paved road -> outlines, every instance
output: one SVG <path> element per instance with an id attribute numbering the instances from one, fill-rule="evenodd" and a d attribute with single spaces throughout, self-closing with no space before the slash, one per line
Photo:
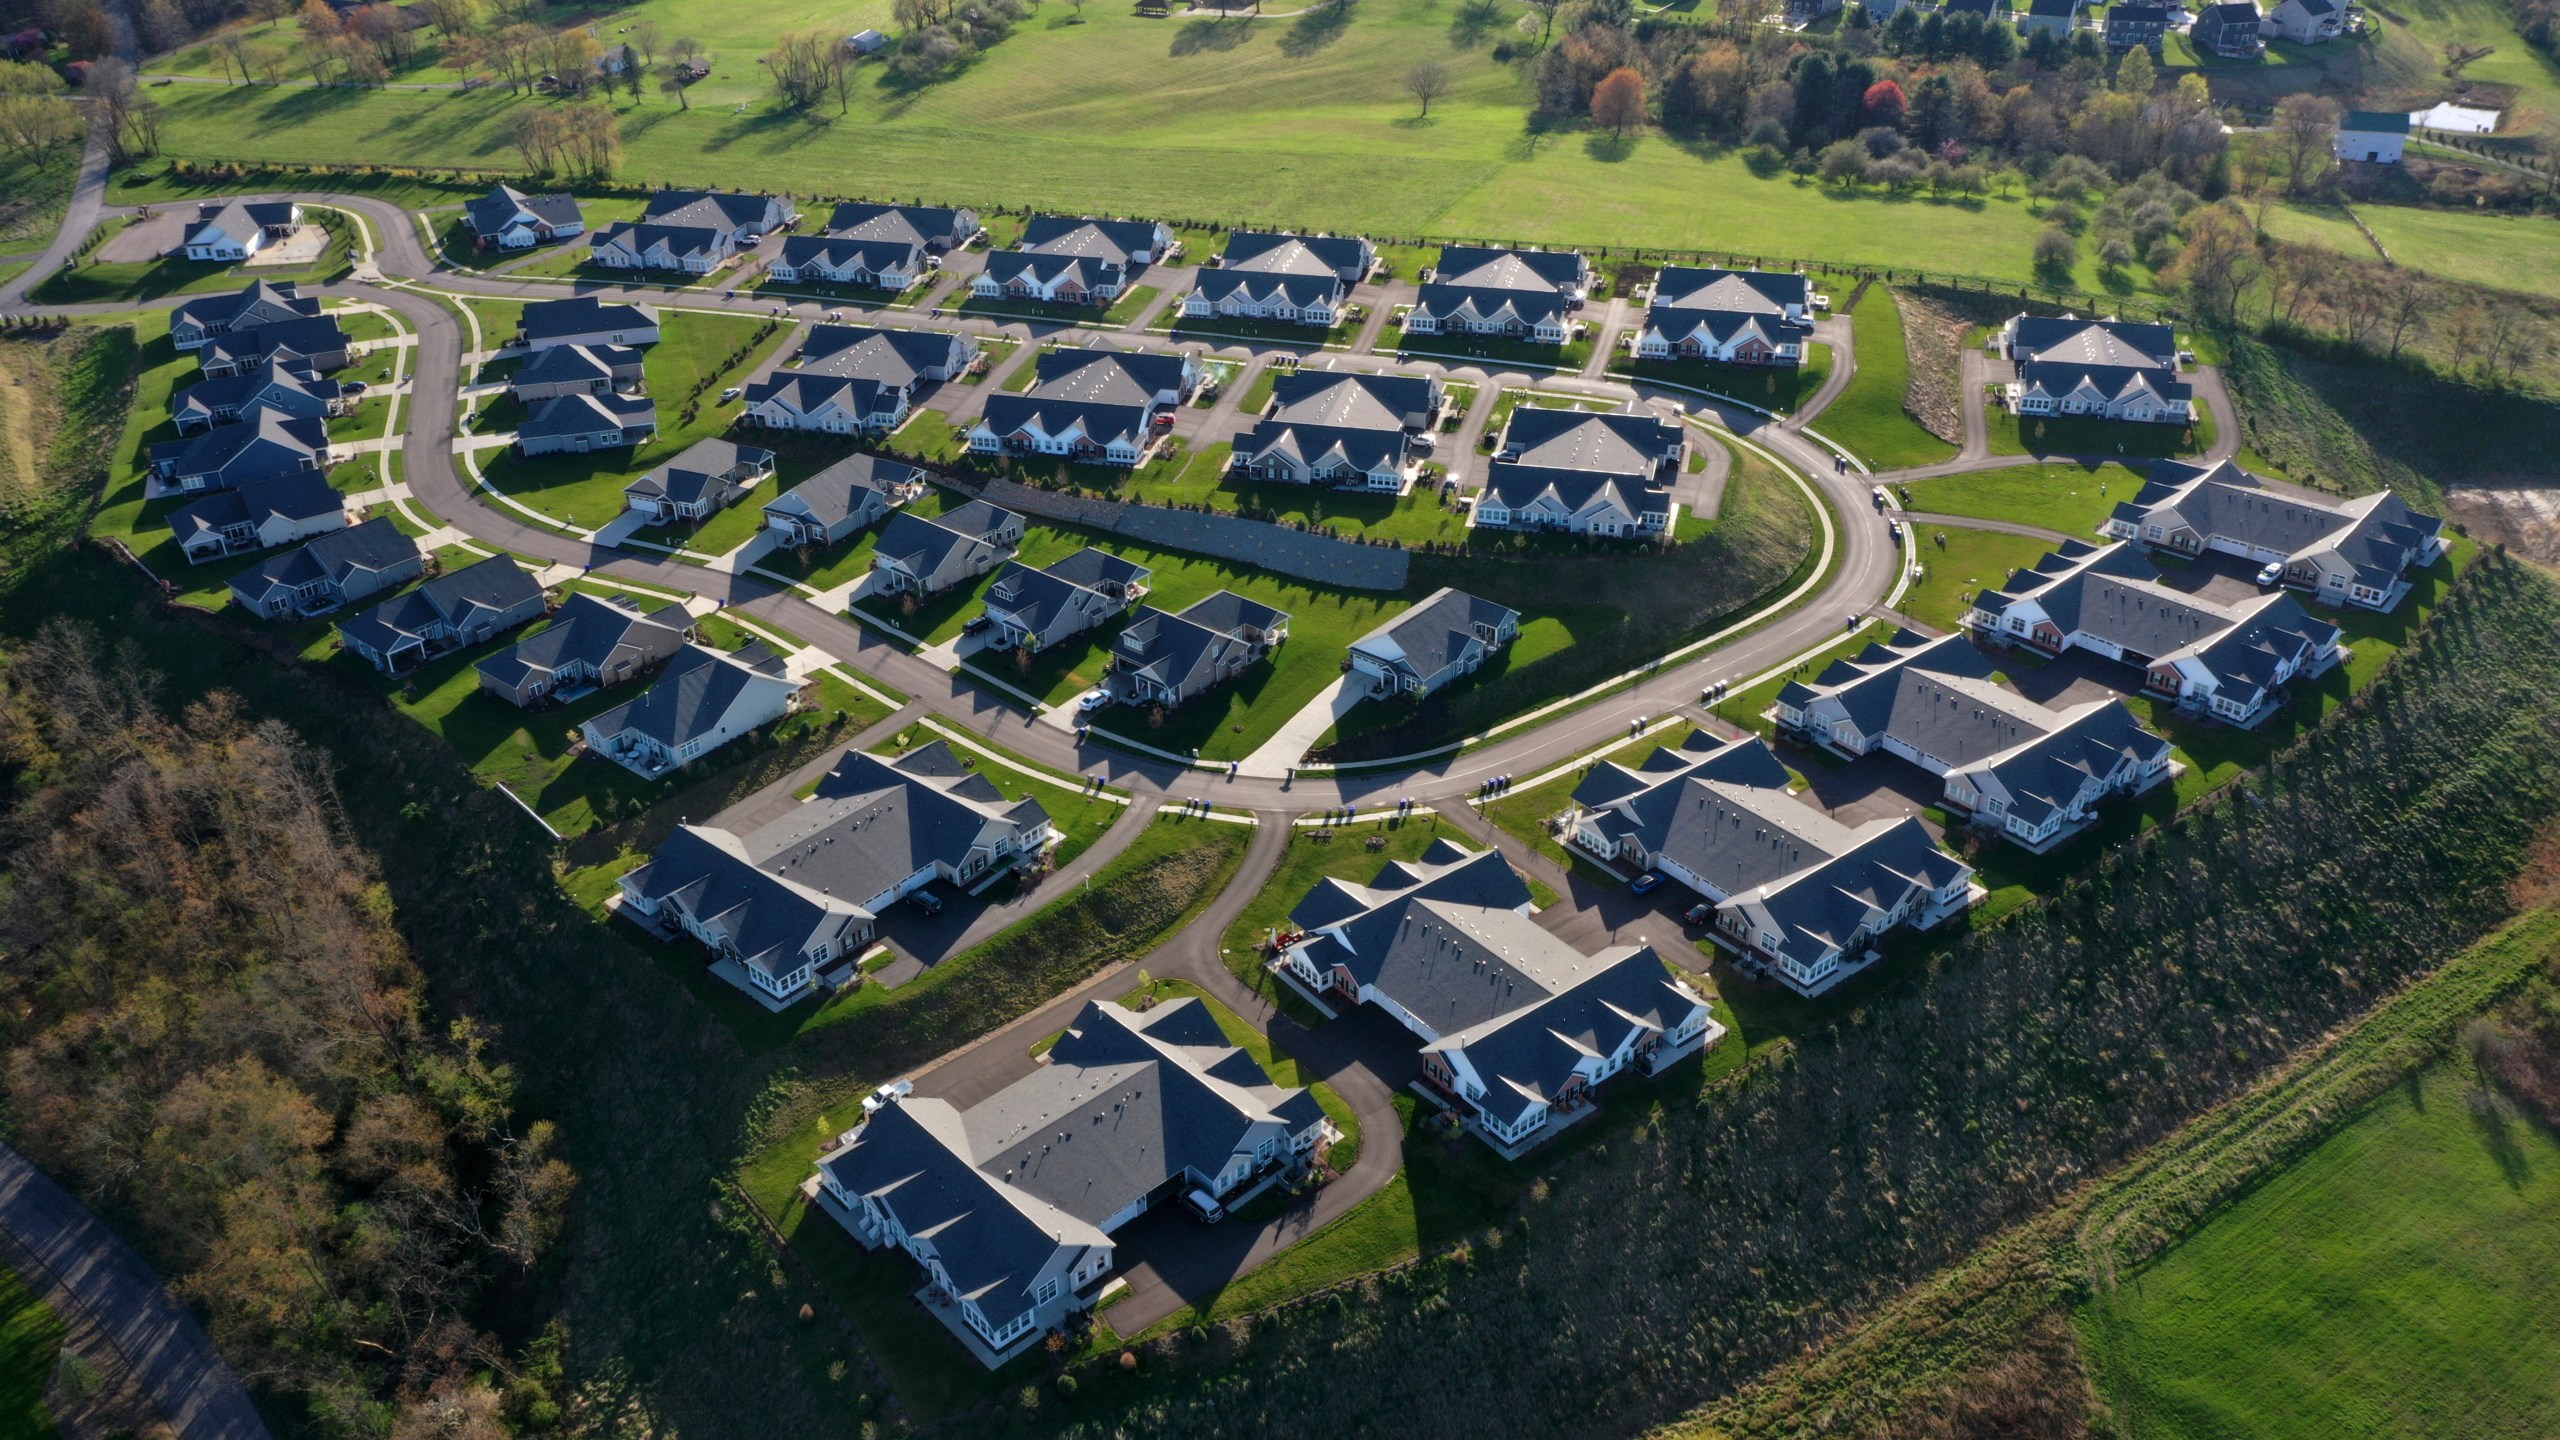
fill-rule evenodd
<path id="1" fill-rule="evenodd" d="M 127 1363 L 180 1440 L 268 1440 L 269 1432 L 241 1381 L 215 1349 L 200 1325 L 170 1296 L 151 1267 L 103 1223 L 19 1152 L 0 1144 L 0 1249 L 31 1286 L 60 1312 L 85 1313 Z"/>
<path id="2" fill-rule="evenodd" d="M 1922 527 L 1933 526 L 1982 530 L 2040 539 L 2058 543 L 2074 539 L 2088 540 L 2090 536 L 2072 536 L 2058 530 L 2016 522 L 1965 516 L 1912 511 L 1903 517 L 1908 524 Z M 1928 552 L 1924 546 L 1924 559 Z"/>

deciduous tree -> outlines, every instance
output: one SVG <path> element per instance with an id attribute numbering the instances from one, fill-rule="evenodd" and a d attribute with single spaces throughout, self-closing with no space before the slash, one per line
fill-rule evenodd
<path id="1" fill-rule="evenodd" d="M 1623 136 L 1627 130 L 1640 127 L 1646 116 L 1645 85 L 1642 73 L 1630 66 L 1621 66 L 1605 75 L 1591 94 L 1591 116 L 1595 123 L 1607 127 L 1616 135 Z"/>
<path id="2" fill-rule="evenodd" d="M 1451 83 L 1451 77 L 1446 67 L 1439 62 L 1426 60 L 1413 66 L 1404 77 L 1403 88 L 1420 102 L 1421 116 L 1426 117 L 1433 101 L 1447 93 Z"/>

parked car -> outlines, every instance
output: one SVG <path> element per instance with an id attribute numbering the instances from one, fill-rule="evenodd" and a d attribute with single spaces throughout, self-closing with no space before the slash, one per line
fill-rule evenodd
<path id="1" fill-rule="evenodd" d="M 1091 713 L 1107 707 L 1110 702 L 1110 697 L 1107 691 L 1097 690 L 1084 695 L 1078 703 L 1078 710 L 1083 713 Z"/>
<path id="2" fill-rule="evenodd" d="M 720 402 L 725 403 L 739 398 L 743 392 L 742 387 L 731 386 L 723 389 L 720 396 Z"/>
<path id="3" fill-rule="evenodd" d="M 1714 913 L 1713 906 L 1701 903 L 1690 908 L 1684 916 L 1685 923 L 1693 927 L 1703 927 L 1711 923 Z"/>
<path id="4" fill-rule="evenodd" d="M 911 1096 L 914 1092 L 914 1086 L 911 1080 L 900 1079 L 881 1085 L 861 1102 L 861 1108 L 866 1116 L 875 1114 L 886 1106 Z"/>
<path id="5" fill-rule="evenodd" d="M 362 381 L 343 381 L 340 388 L 342 396 L 355 396 L 364 394 L 368 388 L 367 383 Z"/>
<path id="6" fill-rule="evenodd" d="M 928 890 L 918 890 L 908 894 L 905 898 L 909 904 L 923 914 L 929 916 L 937 915 L 944 909 L 944 902 Z"/>
<path id="7" fill-rule="evenodd" d="M 1218 1201 L 1204 1190 L 1195 1187 L 1186 1189 L 1181 1195 L 1182 1204 L 1203 1224 L 1215 1224 L 1224 1219 L 1226 1213 Z"/>
<path id="8" fill-rule="evenodd" d="M 2282 561 L 2271 561 L 2261 568 L 2256 574 L 2256 583 L 2263 588 L 2280 584 L 2285 568 Z"/>
<path id="9" fill-rule="evenodd" d="M 1648 871 L 1638 877 L 1629 886 L 1631 893 L 1638 895 L 1646 894 L 1663 884 L 1663 877 L 1657 872 Z"/>
<path id="10" fill-rule="evenodd" d="M 1436 436 L 1429 433 L 1412 435 L 1408 442 L 1411 448 L 1428 454 L 1436 450 Z"/>
<path id="11" fill-rule="evenodd" d="M 974 635 L 986 629 L 993 624 L 992 617 L 983 614 L 972 617 L 964 623 L 962 631 L 963 635 Z"/>

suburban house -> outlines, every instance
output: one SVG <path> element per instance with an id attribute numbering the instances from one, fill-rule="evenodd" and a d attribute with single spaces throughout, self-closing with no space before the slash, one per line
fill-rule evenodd
<path id="1" fill-rule="evenodd" d="M 698 191 L 662 191 L 652 196 L 639 221 L 611 224 L 595 233 L 590 260 L 608 268 L 676 270 L 692 274 L 709 274 L 770 234 L 787 228 L 798 216 L 785 202 L 770 196 Z"/>
<path id="2" fill-rule="evenodd" d="M 268 557 L 230 580 L 232 598 L 249 612 L 263 619 L 315 616 L 370 597 L 421 577 L 426 558 L 411 538 L 401 533 L 390 518 L 382 516 L 357 525 L 325 531 L 296 549 Z"/>
<path id="3" fill-rule="evenodd" d="M 1119 295 L 1131 272 L 1163 258 L 1175 242 L 1169 228 L 1157 222 L 1106 220 L 1048 215 L 1030 216 L 1017 248 L 990 253 L 985 269 L 973 282 L 974 296 L 1084 305 L 1108 300 Z"/>
<path id="4" fill-rule="evenodd" d="M 540 401 L 573 394 L 605 395 L 620 392 L 638 392 L 645 383 L 645 354 L 636 348 L 611 345 L 559 344 L 533 351 L 509 378 L 508 389 L 518 401 L 529 406 Z"/>
<path id="5" fill-rule="evenodd" d="M 1680 427 L 1648 413 L 1595 413 L 1520 405 L 1509 416 L 1469 522 L 1476 526 L 1608 536 L 1669 535 L 1678 507 L 1670 501 L 1667 482 L 1678 475 L 1686 447 Z"/>
<path id="6" fill-rule="evenodd" d="M 317 315 L 240 328 L 209 336 L 196 349 L 204 377 L 212 378 L 247 373 L 270 361 L 319 374 L 339 369 L 349 363 L 351 343 L 334 315 Z"/>
<path id="7" fill-rule="evenodd" d="M 2317 44 L 2338 38 L 2346 30 L 2348 5 L 2345 0 L 2284 0 L 2267 14 L 2261 26 L 2262 32 L 2302 44 Z"/>
<path id="8" fill-rule="evenodd" d="M 294 202 L 209 202 L 201 206 L 198 221 L 186 231 L 181 250 L 188 260 L 233 262 L 246 260 L 274 241 L 291 237 L 304 223 L 303 207 Z"/>
<path id="9" fill-rule="evenodd" d="M 2188 18 L 2181 5 L 2163 3 L 2117 3 L 2107 7 L 2104 19 L 2104 40 L 2109 52 L 2122 53 L 2141 45 L 2158 57 L 2164 46 L 2166 33 Z"/>
<path id="10" fill-rule="evenodd" d="M 324 419 L 341 413 L 345 403 L 339 382 L 326 380 L 301 365 L 270 360 L 244 372 L 203 380 L 179 393 L 172 406 L 172 418 L 180 435 L 191 435 L 268 413 L 289 419 Z"/>
<path id="11" fill-rule="evenodd" d="M 1906 631 L 1829 666 L 1812 683 L 1788 682 L 1771 711 L 1782 730 L 1845 757 L 1888 752 L 1942 779 L 1948 805 L 2032 851 L 2048 850 L 2092 823 L 2096 805 L 2115 794 L 2140 794 L 2173 774 L 2170 744 L 2144 728 L 2120 700 L 2093 700 L 2057 712 L 2007 689 L 1990 661 L 1966 634 L 1930 639 Z"/>
<path id="12" fill-rule="evenodd" d="M 809 995 L 836 963 L 849 965 L 875 933 L 877 917 L 906 896 L 937 882 L 968 888 L 1040 853 L 1057 835 L 1037 799 L 1010 800 L 938 740 L 893 758 L 847 749 L 803 804 L 741 836 L 706 826 L 684 825 L 647 862 L 620 880 L 622 908 L 684 930 L 713 950 L 716 973 L 753 993 L 785 1004 Z"/>
<path id="13" fill-rule="evenodd" d="M 835 545 L 888 516 L 891 511 L 924 493 L 924 472 L 913 466 L 859 453 L 829 465 L 763 506 L 765 526 L 783 547 Z"/>
<path id="14" fill-rule="evenodd" d="M 1993 644 L 2022 645 L 2044 656 L 2082 649 L 2142 669 L 2145 691 L 2173 700 L 2180 710 L 2244 728 L 2254 727 L 2281 707 L 2290 680 L 2320 675 L 2344 657 L 2338 627 L 2310 616 L 2291 595 L 2278 591 L 2228 605 L 2169 588 L 2139 548 L 2122 542 L 2097 547 L 2075 540 L 1977 595 L 1964 625 Z"/>
<path id="15" fill-rule="evenodd" d="M 1222 589 L 1174 613 L 1144 605 L 1113 641 L 1106 691 L 1130 703 L 1173 708 L 1237 676 L 1288 639 L 1289 613 Z"/>
<path id="16" fill-rule="evenodd" d="M 527 456 L 555 453 L 580 453 L 638 445 L 657 433 L 654 403 L 647 395 L 616 392 L 594 393 L 574 391 L 534 403 L 516 431 L 517 448 Z"/>
<path id="17" fill-rule="evenodd" d="M 848 202 L 837 206 L 823 235 L 787 238 L 767 273 L 784 282 L 822 282 L 901 291 L 925 278 L 938 263 L 937 257 L 963 245 L 981 229 L 977 215 L 971 210 Z"/>
<path id="18" fill-rule="evenodd" d="M 398 676 L 452 650 L 479 644 L 543 616 L 547 605 L 541 585 L 510 556 L 497 555 L 433 579 L 338 624 L 342 646 L 362 656 L 387 675 Z"/>
<path id="19" fill-rule="evenodd" d="M 1199 375 L 1189 355 L 1063 348 L 1038 355 L 1033 386 L 1026 393 L 988 395 L 981 419 L 966 434 L 973 453 L 1046 455 L 1133 467 L 1143 462 L 1155 442 L 1158 413 L 1178 406 L 1191 394 Z"/>
<path id="20" fill-rule="evenodd" d="M 2019 416 L 2059 415 L 2185 425 L 2194 419 L 2192 386 L 2180 378 L 2173 328 L 2165 324 L 2020 316 L 2012 317 L 2001 334 L 2002 351 L 2014 362 L 2017 376 L 2005 389 L 2009 406 Z"/>
<path id="21" fill-rule="evenodd" d="M 2281 582 L 2329 605 L 2352 604 L 2380 611 L 2394 610 L 2409 591 L 2408 575 L 2441 559 L 2448 546 L 2441 518 L 2417 512 L 2389 490 L 2343 500 L 2276 492 L 2231 461 L 2212 466 L 2157 462 L 2141 491 L 2117 505 L 2103 529 L 2108 536 L 2179 556 L 2219 553 L 2283 567 Z"/>
<path id="22" fill-rule="evenodd" d="M 867 1249 L 898 1248 L 915 1260 L 926 1276 L 918 1298 L 991 1370 L 1031 1351 L 1073 1314 L 1098 1304 L 1115 1255 L 1111 1233 L 1165 1200 L 1194 1190 L 1233 1208 L 1309 1158 L 1336 1134 L 1310 1091 L 1275 1085 L 1252 1056 L 1232 1045 L 1202 1001 L 1186 997 L 1140 1012 L 1097 1000 L 1084 1005 L 1033 1072 L 964 1111 L 941 1099 L 910 1096 L 881 1106 L 818 1161 L 812 1197 Z"/>
<path id="23" fill-rule="evenodd" d="M 2350 111 L 2343 117 L 2333 140 L 2333 153 L 2339 160 L 2363 163 L 2396 164 L 2401 163 L 2412 126 L 2410 115 L 2405 112 Z"/>
<path id="24" fill-rule="evenodd" d="M 1374 245 L 1360 237 L 1306 236 L 1275 232 L 1235 231 L 1227 237 L 1224 254 L 1199 270 L 1192 292 L 1183 298 L 1181 313 L 1188 319 L 1231 318 L 1280 321 L 1329 328 L 1339 322 L 1351 288 L 1363 280 L 1376 261 Z"/>
<path id="25" fill-rule="evenodd" d="M 1518 612 L 1446 587 L 1428 596 L 1349 646 L 1350 673 L 1375 699 L 1398 696 L 1427 697 L 1451 681 L 1479 669 L 1487 659 L 1518 637 Z"/>
<path id="26" fill-rule="evenodd" d="M 486 196 L 470 202 L 463 208 L 478 249 L 516 250 L 576 237 L 586 232 L 581 210 L 574 196 L 566 194 L 531 195 L 502 183 Z"/>
<path id="27" fill-rule="evenodd" d="M 1146 595 L 1153 570 L 1094 547 L 1087 547 L 1047 566 L 1036 568 L 1011 561 L 986 592 L 983 605 L 990 624 L 990 648 L 1036 651 L 1117 618 Z"/>
<path id="28" fill-rule="evenodd" d="M 1256 480 L 1301 484 L 1319 484 L 1400 494 L 1408 487 L 1420 466 L 1412 438 L 1436 426 L 1447 397 L 1438 378 L 1351 371 L 1316 371 L 1300 369 L 1275 378 L 1271 407 L 1265 417 L 1233 441 L 1233 467 Z"/>
<path id="29" fill-rule="evenodd" d="M 715 437 L 702 439 L 626 486 L 624 492 L 627 508 L 648 517 L 652 524 L 667 525 L 683 521 L 700 522 L 746 495 L 773 473 L 776 458 L 773 452 Z"/>
<path id="30" fill-rule="evenodd" d="M 212 336 L 293 320 L 313 318 L 321 313 L 321 298 L 299 296 L 295 282 L 272 282 L 252 281 L 239 291 L 191 298 L 171 311 L 169 333 L 174 348 L 182 352 L 197 350 Z"/>
<path id="31" fill-rule="evenodd" d="M 2262 17 L 2254 0 L 2228 0 L 2228 3 L 2207 4 L 2198 12 L 2189 29 L 2190 44 L 2199 54 L 2234 59 L 2261 58 L 2264 52 L 2264 42 L 2261 36 Z"/>
<path id="32" fill-rule="evenodd" d="M 644 613 L 637 603 L 621 597 L 603 598 L 573 592 L 552 615 L 550 623 L 476 666 L 481 689 L 522 707 L 622 684 L 672 657 L 686 641 L 692 622 L 680 603 Z"/>
<path id="33" fill-rule="evenodd" d="M 191 564 L 288 544 L 347 525 L 343 495 L 329 484 L 322 471 L 296 470 L 204 496 L 170 514 L 171 531 Z"/>
<path id="34" fill-rule="evenodd" d="M 1676 750 L 1660 748 L 1638 769 L 1603 759 L 1578 784 L 1564 826 L 1572 844 L 1603 860 L 1656 871 L 1695 891 L 1716 908 L 1711 935 L 1800 994 L 1817 995 L 1880 958 L 1872 943 L 1896 928 L 1929 929 L 1984 897 L 1970 868 L 1943 850 L 1917 817 L 1879 818 L 1852 828 L 1793 795 L 1786 767 L 1758 736 L 1724 742 L 1701 731 Z"/>
<path id="35" fill-rule="evenodd" d="M 911 593 L 925 599 L 990 572 L 1019 545 L 1025 532 L 1022 516 L 975 499 L 930 519 L 903 510 L 891 514 L 876 544 L 868 588 L 870 593 L 893 595 Z"/>
<path id="36" fill-rule="evenodd" d="M 325 417 L 296 418 L 277 411 L 262 410 L 237 423 L 217 426 L 187 438 L 163 442 L 149 448 L 150 472 L 172 490 L 190 492 L 232 488 L 248 482 L 301 471 L 326 472 L 333 462 Z"/>
<path id="37" fill-rule="evenodd" d="M 588 295 L 566 299 L 528 302 L 523 308 L 518 339 L 524 349 L 535 351 L 558 345 L 578 345 L 590 347 L 633 347 L 657 343 L 661 334 L 656 308 L 645 304 L 608 304 Z"/>
<path id="38" fill-rule="evenodd" d="M 1641 359 L 1694 359 L 1721 363 L 1801 366 L 1814 325 L 1810 281 L 1799 273 L 1664 266 L 1659 273 L 1642 324 L 1631 337 L 1632 354 Z"/>
<path id="39" fill-rule="evenodd" d="M 1580 306 L 1590 280 L 1589 266 L 1579 252 L 1495 249 L 1451 245 L 1443 248 L 1437 266 L 1421 286 L 1418 299 L 1403 321 L 1405 335 L 1491 335 L 1559 345 L 1571 338 L 1571 313 Z"/>
<path id="40" fill-rule="evenodd" d="M 746 416 L 755 423 L 769 427 L 833 433 L 886 433 L 905 423 L 918 387 L 965 375 L 979 353 L 976 340 L 968 335 L 934 330 L 902 330 L 823 324 L 810 327 L 793 368 L 779 368 L 745 386 Z"/>
<path id="41" fill-rule="evenodd" d="M 781 198 L 758 194 L 689 190 L 665 190 L 652 195 L 641 216 L 641 223 L 715 229 L 739 246 L 749 246 L 760 238 L 786 229 L 798 220 L 798 212 Z"/>
<path id="42" fill-rule="evenodd" d="M 732 653 L 689 642 L 670 658 L 646 692 L 590 719 L 581 727 L 589 750 L 651 779 L 709 753 L 790 712 L 801 685 L 788 677 L 784 660 L 761 643 L 751 643 Z"/>
<path id="43" fill-rule="evenodd" d="M 1368 887 L 1327 879 L 1294 910 L 1272 968 L 1332 1008 L 1375 1004 L 1423 1040 L 1423 1080 L 1429 1091 L 1507 1158 L 1515 1156 L 1585 1114 L 1595 1087 L 1632 1067 L 1650 1076 L 1723 1040 L 1706 996 L 1672 971 L 1649 946 L 1618 946 L 1587 957 L 1534 923 L 1527 885 L 1496 851 L 1472 852 L 1441 838 L 1415 862 L 1391 862 Z"/>
<path id="44" fill-rule="evenodd" d="M 2040 32 L 2066 40 L 2078 28 L 2081 11 L 2089 0 L 2031 0 L 2026 10 L 2018 15 L 2017 28 L 2022 36 L 2032 36 Z"/>

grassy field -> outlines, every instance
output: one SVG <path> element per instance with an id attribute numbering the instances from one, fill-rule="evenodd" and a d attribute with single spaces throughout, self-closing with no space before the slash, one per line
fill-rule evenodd
<path id="1" fill-rule="evenodd" d="M 2546 217 L 2501 215 L 2366 204 L 2355 209 L 2398 264 L 2449 279 L 2560 298 L 2560 222 Z M 2329 245 L 2357 258 L 2372 257 L 2372 247 L 2344 216 L 2289 206 L 2269 211 L 2268 228 L 2284 238 Z"/>
<path id="2" fill-rule="evenodd" d="M 1976 590 L 2004 582 L 2013 570 L 2031 565 L 2052 549 L 2046 540 L 1994 531 L 1923 525 L 1919 533 L 1919 553 L 1924 575 L 1910 586 L 1898 609 L 1912 618 L 1941 631 L 1957 630 Z"/>
<path id="3" fill-rule="evenodd" d="M 910 176 L 897 189 L 948 201 L 1361 229 L 1395 240 L 1425 235 L 1629 246 L 1698 246 L 1769 258 L 1818 251 L 1835 259 L 2027 279 L 2037 222 L 2021 198 L 1936 201 L 1754 177 L 1738 156 L 1662 140 L 1524 131 L 1529 67 L 1494 61 L 1490 48 L 1509 24 L 1468 22 L 1448 0 L 1388 0 L 1265 20 L 1159 20 L 1113 10 L 1039 13 L 953 80 L 910 90 L 882 77 L 857 86 L 850 114 L 791 115 L 778 108 L 753 61 L 788 27 L 892 28 L 882 0 L 819 13 L 803 1 L 722 9 L 697 0 L 643 0 L 598 30 L 649 17 L 668 35 L 693 33 L 714 51 L 714 75 L 693 87 L 690 112 L 653 93 L 636 104 L 620 94 L 625 179 L 761 184 L 810 196 L 860 186 L 857 176 Z M 203 87 L 168 89 L 167 147 L 183 157 L 515 167 L 502 127 L 517 105 L 493 87 L 468 93 Z M 1405 71 L 1426 58 L 1446 65 L 1454 85 L 1423 122 L 1400 86 Z"/>
<path id="4" fill-rule="evenodd" d="M 1851 383 L 1812 423 L 1825 436 L 1847 448 L 1872 469 L 1892 469 L 1933 463 L 1954 455 L 1958 449 L 1928 432 L 1903 409 L 1909 374 L 1902 314 L 1891 290 L 1876 284 L 1861 298 L 1851 317 L 1857 370 Z"/>
<path id="5" fill-rule="evenodd" d="M 50 1440 L 58 1432 L 44 1404 L 44 1390 L 53 1372 L 65 1331 L 61 1320 L 5 1265 L 0 1265 L 0 1432 L 20 1440 Z"/>
<path id="6" fill-rule="evenodd" d="M 2074 536 L 2089 536 L 2117 503 L 2130 498 L 2140 488 L 2142 477 L 2124 466 L 2111 463 L 2090 466 L 2071 464 L 2024 465 L 1915 482 L 1901 487 L 1907 508 L 1912 511 L 2014 521 L 2049 528 Z"/>
<path id="7" fill-rule="evenodd" d="M 0 197 L 0 254 L 41 251 L 57 228 L 75 181 L 78 168 L 76 152 L 56 159 L 50 166 L 38 167 L 15 155 L 0 161 Z"/>
<path id="8" fill-rule="evenodd" d="M 352 268 L 346 251 L 353 228 L 341 213 L 314 208 L 305 211 L 308 223 L 323 227 L 328 235 L 317 259 L 310 264 L 279 266 L 207 263 L 178 257 L 138 262 L 101 263 L 93 260 L 50 274 L 30 292 L 29 300 L 45 304 L 91 304 L 150 299 L 171 295 L 238 291 L 253 279 L 316 285 L 343 278 Z"/>
<path id="9" fill-rule="evenodd" d="M 2215 432 L 2210 410 L 2199 404 L 2191 428 L 2165 423 L 2109 420 L 2082 416 L 2018 416 L 1993 399 L 1985 399 L 1988 446 L 1994 455 L 2081 456 L 2121 455 L 2130 457 L 2187 458 L 2202 454 L 2212 446 Z"/>
<path id="10" fill-rule="evenodd" d="M 2544 1434 L 2560 1406 L 2560 1139 L 2531 1119 L 2481 1110 L 2468 1064 L 2454 1063 L 2414 1078 L 2079 1315 L 2095 1379 L 2131 1432 L 2148 1440 L 2359 1440 L 2401 1436 L 2522 1436 Z"/>

